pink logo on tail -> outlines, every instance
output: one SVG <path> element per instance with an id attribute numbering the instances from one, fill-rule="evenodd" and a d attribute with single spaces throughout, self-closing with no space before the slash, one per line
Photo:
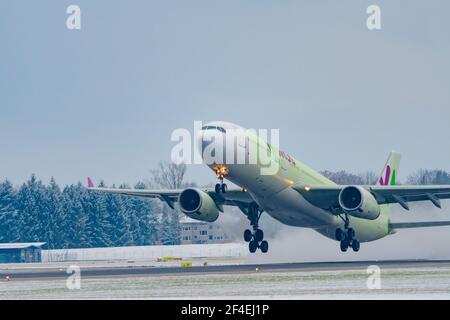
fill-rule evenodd
<path id="1" fill-rule="evenodd" d="M 386 175 L 383 180 L 383 177 L 382 176 L 378 182 L 381 186 L 387 186 L 389 185 L 394 186 L 396 183 L 396 174 L 395 169 L 392 170 L 390 165 L 387 165 L 386 168 Z"/>
<path id="2" fill-rule="evenodd" d="M 88 188 L 93 188 L 94 186 L 94 185 L 91 179 L 89 177 L 87 178 L 88 182 Z"/>
<path id="3" fill-rule="evenodd" d="M 391 169 L 389 165 L 387 165 L 386 170 L 386 172 L 384 180 L 383 181 L 383 177 L 380 177 L 379 182 L 380 186 L 381 185 L 387 186 L 389 184 L 391 172 Z"/>

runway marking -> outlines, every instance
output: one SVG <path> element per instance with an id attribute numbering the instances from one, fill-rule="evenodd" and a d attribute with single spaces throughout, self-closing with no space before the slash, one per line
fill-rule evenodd
<path id="1" fill-rule="evenodd" d="M 228 265 L 218 265 L 183 267 L 109 267 L 102 268 L 94 267 L 81 267 L 81 273 L 83 278 L 135 277 L 140 276 L 194 275 L 209 274 L 242 274 L 257 273 L 273 272 L 294 272 L 302 271 L 309 272 L 313 271 L 348 270 L 364 269 L 371 265 L 377 265 L 381 267 L 398 268 L 433 267 L 450 267 L 450 260 L 388 260 L 373 261 L 355 261 L 321 262 L 285 263 L 271 264 L 250 264 Z M 5 281 L 6 277 L 10 277 L 10 281 L 19 280 L 43 280 L 68 278 L 65 270 L 58 269 L 50 270 L 45 268 L 37 269 L 39 268 L 28 269 L 22 268 L 20 269 L 0 270 L 0 281 Z"/>

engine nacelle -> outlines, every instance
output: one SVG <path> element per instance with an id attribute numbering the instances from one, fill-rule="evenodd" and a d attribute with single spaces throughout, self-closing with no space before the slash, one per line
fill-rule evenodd
<path id="1" fill-rule="evenodd" d="M 195 188 L 187 188 L 180 193 L 178 201 L 181 211 L 189 217 L 198 220 L 203 221 L 212 222 L 216 221 L 219 215 L 219 211 L 213 199 L 205 192 Z"/>
<path id="2" fill-rule="evenodd" d="M 373 220 L 377 219 L 380 214 L 380 207 L 378 203 L 374 197 L 370 192 L 363 188 L 359 186 L 347 186 L 340 191 L 339 198 L 339 203 L 342 209 L 347 213 L 353 216 L 366 219 Z"/>

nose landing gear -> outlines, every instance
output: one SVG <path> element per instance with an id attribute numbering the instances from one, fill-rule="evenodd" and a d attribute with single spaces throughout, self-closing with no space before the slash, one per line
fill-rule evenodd
<path id="1" fill-rule="evenodd" d="M 338 241 L 340 241 L 340 248 L 342 252 L 346 252 L 350 246 L 354 252 L 358 252 L 360 248 L 360 242 L 355 238 L 356 234 L 353 228 L 350 227 L 350 225 L 348 215 L 346 215 L 345 218 L 344 223 L 345 221 L 344 226 L 345 230 L 339 229 L 341 228 L 336 229 L 335 238 Z"/>
<path id="2" fill-rule="evenodd" d="M 215 187 L 215 192 L 218 193 L 226 193 L 227 191 L 227 186 L 224 182 L 223 184 L 223 180 L 221 180 L 221 182 L 216 184 Z"/>
<path id="3" fill-rule="evenodd" d="M 254 203 L 249 205 L 247 212 L 247 216 L 250 221 L 253 231 L 253 232 L 247 228 L 244 232 L 244 240 L 249 243 L 249 250 L 252 254 L 259 248 L 262 253 L 267 253 L 269 248 L 268 242 L 264 238 L 264 234 L 262 230 L 258 226 L 259 219 L 263 211 Z"/>

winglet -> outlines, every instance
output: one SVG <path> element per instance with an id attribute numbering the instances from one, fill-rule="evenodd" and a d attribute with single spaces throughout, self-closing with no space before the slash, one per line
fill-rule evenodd
<path id="1" fill-rule="evenodd" d="M 87 177 L 87 180 L 88 188 L 93 188 L 94 186 L 94 185 L 90 177 Z"/>

